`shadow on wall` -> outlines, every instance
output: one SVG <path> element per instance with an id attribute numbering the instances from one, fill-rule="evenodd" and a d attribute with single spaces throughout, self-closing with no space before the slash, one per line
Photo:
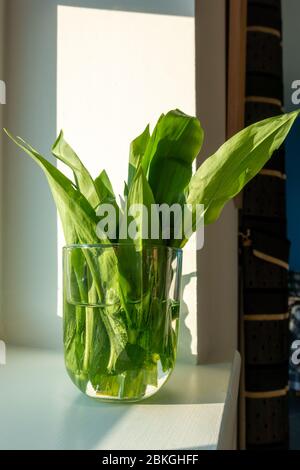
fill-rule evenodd
<path id="1" fill-rule="evenodd" d="M 108 0 L 45 0 L 60 5 L 78 7 L 125 11 L 132 12 L 138 12 L 158 14 L 182 16 L 194 16 L 194 0 L 151 0 L 151 3 L 147 0 L 121 0 L 123 1 Z"/>
<path id="2" fill-rule="evenodd" d="M 180 329 L 178 349 L 178 359 L 182 362 L 192 364 L 196 364 L 197 357 L 193 354 L 192 349 L 192 336 L 191 332 L 186 323 L 189 312 L 187 303 L 184 300 L 184 292 L 186 288 L 192 280 L 196 277 L 197 273 L 194 272 L 183 275 L 182 280 L 182 301 L 180 313 Z"/>
<path id="3" fill-rule="evenodd" d="M 4 250 L 3 257 L 4 269 L 3 284 L 4 296 L 3 300 L 5 339 L 8 343 L 37 347 L 55 348 L 59 346 L 61 336 L 60 329 L 60 322 L 56 316 L 57 254 L 56 211 L 45 180 L 40 170 L 10 143 L 6 137 L 2 136 L 4 143 L 4 208 L 3 212 L 4 240 Z M 5 107 L 4 124 L 11 132 L 21 136 L 33 143 L 43 153 L 47 156 L 56 135 L 56 71 L 57 13 L 53 1 L 41 2 L 37 0 L 11 0 L 7 3 L 6 36 L 5 78 L 7 89 L 7 103 Z"/>

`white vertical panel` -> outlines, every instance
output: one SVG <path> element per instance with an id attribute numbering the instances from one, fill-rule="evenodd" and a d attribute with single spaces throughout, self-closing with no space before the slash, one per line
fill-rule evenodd
<path id="1" fill-rule="evenodd" d="M 238 223 L 238 212 L 232 200 L 226 206 L 217 222 L 206 227 L 204 249 L 198 253 L 198 316 L 199 328 L 198 340 L 199 344 L 198 353 L 200 362 L 221 362 L 225 360 L 231 361 L 237 345 L 238 299 L 238 250 L 237 245 Z M 206 136 L 201 156 L 205 158 L 213 154 L 226 139 L 226 3 L 219 0 L 198 0 L 196 4 L 196 40 L 197 48 L 196 52 L 197 74 L 197 111 L 200 116 Z"/>
<path id="2" fill-rule="evenodd" d="M 3 156 L 3 143 L 1 138 L 0 143 L 0 220 L 1 224 L 0 235 L 0 340 L 2 339 L 4 334 L 3 319 L 3 287 L 2 268 L 3 264 L 2 247 L 3 240 L 2 235 L 2 228 L 3 218 L 2 209 L 3 175 L 3 164 L 2 160 Z M 5 20 L 4 16 L 5 12 L 4 8 L 5 6 L 5 0 L 0 0 L 0 80 L 4 82 L 4 34 Z M 0 98 L 0 130 L 3 126 L 3 118 L 4 104 L 2 104 L 4 101 L 2 95 Z"/>
<path id="3" fill-rule="evenodd" d="M 148 122 L 154 123 L 162 112 L 175 108 L 179 108 L 188 113 L 195 114 L 195 75 L 194 18 L 186 17 L 103 10 L 58 6 L 57 71 L 57 130 L 64 129 L 66 137 L 95 177 L 104 167 L 108 172 L 116 192 L 121 194 L 127 173 L 129 142 L 141 132 Z M 185 287 L 183 315 L 187 316 L 187 306 L 190 311 L 182 330 L 184 342 L 181 354 L 189 358 L 196 353 L 196 281 L 195 277 L 196 265 L 195 242 L 193 241 L 185 257 Z M 60 239 L 62 244 L 61 230 Z"/>

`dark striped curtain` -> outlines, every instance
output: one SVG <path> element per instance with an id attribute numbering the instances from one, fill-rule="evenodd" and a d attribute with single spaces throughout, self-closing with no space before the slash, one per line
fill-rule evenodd
<path id="1" fill-rule="evenodd" d="M 245 443 L 247 449 L 272 448 L 288 448 L 288 358 L 289 354 L 288 333 L 288 266 L 289 244 L 287 237 L 285 194 L 285 152 L 282 146 L 256 178 L 246 187 L 243 197 L 243 206 L 240 212 L 240 261 L 241 283 L 241 313 L 243 332 L 244 365 Z M 281 0 L 248 0 L 247 25 L 246 88 L 245 125 L 282 113 L 283 99 L 283 82 L 281 32 Z"/>

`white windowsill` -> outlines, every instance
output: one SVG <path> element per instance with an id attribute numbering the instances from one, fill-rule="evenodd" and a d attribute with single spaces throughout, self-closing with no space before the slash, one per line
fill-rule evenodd
<path id="1" fill-rule="evenodd" d="M 158 449 L 191 449 L 189 450 L 232 448 L 234 440 L 234 427 L 238 385 L 240 369 L 240 357 L 237 352 L 232 364 L 217 364 L 200 366 L 178 363 L 172 376 L 163 389 L 155 396 L 138 404 L 109 404 L 99 403 L 84 396 L 73 385 L 65 372 L 62 353 L 13 347 L 7 347 L 7 366 L 0 366 L 0 412 L 1 422 L 0 449 Z"/>

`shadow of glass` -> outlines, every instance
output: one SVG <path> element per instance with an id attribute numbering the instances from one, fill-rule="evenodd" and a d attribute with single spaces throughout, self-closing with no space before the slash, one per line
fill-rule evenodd
<path id="1" fill-rule="evenodd" d="M 193 354 L 192 349 L 192 335 L 190 330 L 187 325 L 186 320 L 188 316 L 189 312 L 188 306 L 184 299 L 184 292 L 186 288 L 193 278 L 195 278 L 197 274 L 196 272 L 191 272 L 193 273 L 186 274 L 182 276 L 182 299 L 180 313 L 180 323 L 179 338 L 178 347 L 177 362 L 179 361 L 183 363 L 196 364 L 197 356 Z"/>
<path id="2" fill-rule="evenodd" d="M 60 447 L 67 450 L 78 449 L 92 449 L 97 447 L 103 439 L 118 423 L 127 412 L 129 408 L 126 405 L 114 403 L 101 403 L 83 395 L 78 395 L 70 404 L 62 417 L 63 420 L 60 435 Z"/>

